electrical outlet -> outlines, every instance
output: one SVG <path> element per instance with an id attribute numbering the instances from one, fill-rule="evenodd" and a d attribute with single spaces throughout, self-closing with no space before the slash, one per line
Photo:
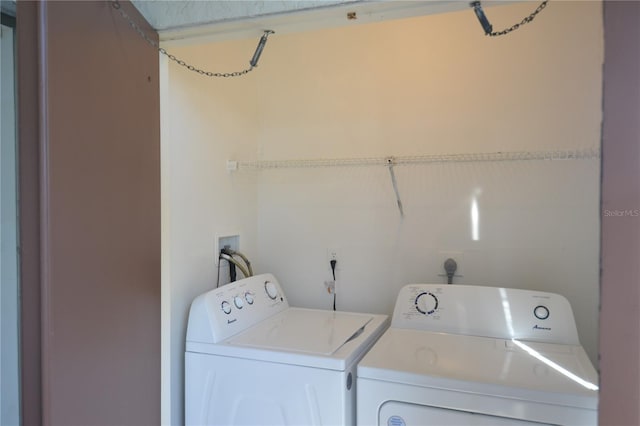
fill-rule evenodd
<path id="1" fill-rule="evenodd" d="M 330 262 L 333 260 L 337 261 L 336 265 L 336 269 L 337 271 L 340 267 L 339 252 L 337 248 L 333 247 L 334 248 L 327 248 L 327 257 L 326 264 L 330 271 L 331 269 Z"/>
<path id="2" fill-rule="evenodd" d="M 334 260 L 338 260 L 338 250 L 335 248 L 327 248 L 327 260 L 329 261 Z"/>

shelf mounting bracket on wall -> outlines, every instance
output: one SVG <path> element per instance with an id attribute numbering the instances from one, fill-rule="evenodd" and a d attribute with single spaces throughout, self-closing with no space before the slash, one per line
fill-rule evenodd
<path id="1" fill-rule="evenodd" d="M 395 161 L 394 157 L 388 157 L 386 160 L 391 179 L 391 182 L 395 193 L 397 204 L 401 218 L 405 217 L 404 216 L 403 208 L 398 188 L 394 170 Z"/>

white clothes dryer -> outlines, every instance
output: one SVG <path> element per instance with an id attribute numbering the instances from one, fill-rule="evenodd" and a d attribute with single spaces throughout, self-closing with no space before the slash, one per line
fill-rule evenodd
<path id="1" fill-rule="evenodd" d="M 391 326 L 357 366 L 357 425 L 413 426 L 418 425 L 513 425 L 548 424 L 557 425 L 597 425 L 597 374 L 579 341 L 571 306 L 562 295 L 543 292 L 476 286 L 415 284 L 402 287 L 397 299 Z"/>
<path id="2" fill-rule="evenodd" d="M 388 326 L 388 316 L 290 307 L 279 284 L 272 274 L 264 274 L 241 280 L 210 291 L 197 297 L 192 303 L 188 323 L 185 358 L 185 423 L 189 425 L 355 425 L 356 364 Z"/>

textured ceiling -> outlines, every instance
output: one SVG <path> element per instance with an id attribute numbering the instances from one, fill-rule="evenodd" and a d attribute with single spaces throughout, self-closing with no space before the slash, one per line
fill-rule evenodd
<path id="1" fill-rule="evenodd" d="M 287 0 L 281 1 L 277 0 L 257 1 L 227 0 L 199 0 L 194 1 L 188 0 L 132 0 L 134 5 L 154 28 L 159 31 L 174 30 L 235 20 L 278 14 L 284 14 L 294 12 L 328 7 L 348 3 L 357 3 L 363 0 L 311 0 L 299 1 Z"/>
<path id="2" fill-rule="evenodd" d="M 238 0 L 132 0 L 133 3 L 150 24 L 159 32 L 160 40 L 165 43 L 189 43 L 208 42 L 260 36 L 265 29 L 272 29 L 278 34 L 282 34 L 348 25 L 355 25 L 373 22 L 461 10 L 469 7 L 468 0 L 266 0 L 260 1 Z M 497 3 L 497 0 L 487 0 L 486 3 Z"/>

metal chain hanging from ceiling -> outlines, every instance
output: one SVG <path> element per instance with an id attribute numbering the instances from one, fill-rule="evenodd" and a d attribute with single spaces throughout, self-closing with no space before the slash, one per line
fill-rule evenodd
<path id="1" fill-rule="evenodd" d="M 255 52 L 250 62 L 250 67 L 241 71 L 227 72 L 224 73 L 218 72 L 205 71 L 185 62 L 185 61 L 168 52 L 155 41 L 148 36 L 145 32 L 124 10 L 118 0 L 111 0 L 112 6 L 144 40 L 160 53 L 166 56 L 177 64 L 186 68 L 190 71 L 195 72 L 201 75 L 209 77 L 221 77 L 225 78 L 234 77 L 239 77 L 245 75 L 250 72 L 256 67 L 269 35 L 275 32 L 271 30 L 265 30 L 259 42 Z"/>
<path id="2" fill-rule="evenodd" d="M 548 0 L 544 0 L 531 14 L 526 17 L 519 23 L 517 23 L 510 27 L 503 30 L 494 32 L 491 24 L 484 13 L 480 1 L 475 1 L 469 4 L 474 10 L 478 19 L 484 30 L 486 35 L 493 37 L 505 35 L 516 30 L 522 26 L 533 21 L 536 16 L 547 6 Z"/>
<path id="3" fill-rule="evenodd" d="M 241 71 L 227 72 L 224 73 L 218 72 L 205 71 L 185 62 L 185 61 L 168 52 L 155 41 L 148 36 L 145 32 L 124 10 L 118 0 L 110 0 L 113 7 L 143 39 L 160 53 L 166 56 L 177 64 L 186 68 L 190 71 L 209 77 L 223 77 L 223 78 L 243 76 L 250 72 L 256 67 L 269 35 L 275 32 L 271 30 L 264 30 L 264 34 L 261 37 L 255 52 L 250 62 L 250 67 Z M 480 1 L 474 1 L 470 3 L 477 17 L 485 32 L 485 34 L 494 37 L 504 35 L 516 30 L 522 26 L 533 21 L 536 16 L 547 6 L 548 0 L 544 0 L 531 14 L 524 18 L 521 22 L 503 30 L 494 32 L 491 24 L 484 13 Z"/>

